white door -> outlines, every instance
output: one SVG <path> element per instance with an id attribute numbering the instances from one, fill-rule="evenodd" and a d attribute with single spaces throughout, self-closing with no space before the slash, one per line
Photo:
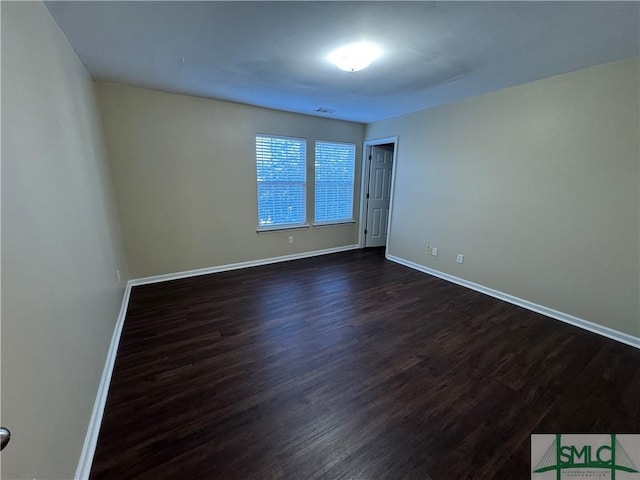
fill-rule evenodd
<path id="1" fill-rule="evenodd" d="M 367 206 L 367 211 L 365 233 L 365 247 L 382 246 L 386 246 L 390 199 L 393 150 L 384 149 L 376 146 L 372 146 L 370 152 L 369 160 L 370 164 L 369 175 L 368 188 L 366 196 Z"/>

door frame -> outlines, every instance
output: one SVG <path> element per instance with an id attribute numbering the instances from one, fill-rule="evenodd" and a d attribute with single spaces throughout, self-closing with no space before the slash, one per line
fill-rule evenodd
<path id="1" fill-rule="evenodd" d="M 370 163 L 368 158 L 370 154 L 371 147 L 386 144 L 393 144 L 394 146 L 392 165 L 390 194 L 389 211 L 389 215 L 387 221 L 387 236 L 385 248 L 388 248 L 391 230 L 391 221 L 393 213 L 393 205 L 395 181 L 395 175 L 397 162 L 398 144 L 398 136 L 394 136 L 377 139 L 367 140 L 363 143 L 362 167 L 361 170 L 362 173 L 360 195 L 360 211 L 359 220 L 358 243 L 359 248 L 364 248 L 365 238 L 364 230 L 365 230 L 367 214 L 367 203 L 366 195 L 368 187 L 370 171 Z"/>

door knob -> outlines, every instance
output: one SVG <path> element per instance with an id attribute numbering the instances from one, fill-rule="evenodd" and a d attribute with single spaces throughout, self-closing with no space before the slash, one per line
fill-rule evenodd
<path id="1" fill-rule="evenodd" d="M 10 432 L 7 428 L 1 427 L 0 428 L 0 451 L 4 449 L 9 442 L 11 436 Z"/>

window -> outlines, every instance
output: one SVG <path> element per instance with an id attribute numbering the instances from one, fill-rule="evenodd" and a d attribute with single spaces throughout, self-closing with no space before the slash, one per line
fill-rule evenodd
<path id="1" fill-rule="evenodd" d="M 265 229 L 304 225 L 306 221 L 306 143 L 305 139 L 256 135 L 256 144 L 257 188 L 258 206 L 258 229 Z"/>
<path id="2" fill-rule="evenodd" d="M 355 145 L 351 144 L 317 141 L 315 149 L 315 223 L 337 223 L 353 220 L 354 172 L 355 166 Z"/>

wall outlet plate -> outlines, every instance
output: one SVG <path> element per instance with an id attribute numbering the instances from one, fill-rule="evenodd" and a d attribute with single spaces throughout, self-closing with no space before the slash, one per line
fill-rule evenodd
<path id="1" fill-rule="evenodd" d="M 458 254 L 456 260 L 457 263 L 461 264 L 463 263 L 464 255 L 462 254 Z"/>
<path id="2" fill-rule="evenodd" d="M 432 250 L 432 254 L 433 256 L 437 256 L 438 254 L 438 249 L 437 247 L 433 247 Z"/>

